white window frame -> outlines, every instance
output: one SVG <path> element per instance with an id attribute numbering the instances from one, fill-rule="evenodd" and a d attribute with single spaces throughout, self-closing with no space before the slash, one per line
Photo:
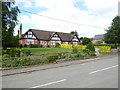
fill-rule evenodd
<path id="1" fill-rule="evenodd" d="M 56 33 L 55 35 L 52 35 L 54 36 L 50 39 L 53 40 L 60 41 L 60 39 Z"/>
<path id="2" fill-rule="evenodd" d="M 73 42 L 74 45 L 78 45 L 78 42 Z"/>
<path id="3" fill-rule="evenodd" d="M 64 44 L 68 44 L 68 42 L 64 42 Z"/>
<path id="4" fill-rule="evenodd" d="M 50 45 L 55 45 L 55 41 L 50 41 Z"/>
<path id="5" fill-rule="evenodd" d="M 40 40 L 40 45 L 47 45 L 47 42 L 43 40 Z"/>
<path id="6" fill-rule="evenodd" d="M 26 39 L 26 43 L 27 45 L 32 44 L 34 44 L 34 40 L 32 39 Z"/>

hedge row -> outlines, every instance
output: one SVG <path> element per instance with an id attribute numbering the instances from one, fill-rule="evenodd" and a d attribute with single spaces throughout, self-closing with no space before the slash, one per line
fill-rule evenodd
<path id="1" fill-rule="evenodd" d="M 79 50 L 86 50 L 86 47 L 88 46 L 82 45 L 71 45 L 65 44 L 61 44 L 61 48 L 64 48 L 73 49 L 73 47 L 75 47 Z M 100 48 L 99 52 L 102 53 L 110 53 L 111 49 L 111 46 L 102 46 L 94 45 L 94 47 L 99 47 Z M 106 43 L 106 45 L 107 45 L 107 44 Z"/>

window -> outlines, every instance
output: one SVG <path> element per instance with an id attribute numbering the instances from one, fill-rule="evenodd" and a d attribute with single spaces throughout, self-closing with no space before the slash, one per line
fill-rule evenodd
<path id="1" fill-rule="evenodd" d="M 60 39 L 56 33 L 51 39 L 52 40 L 59 40 L 60 42 Z"/>
<path id="2" fill-rule="evenodd" d="M 55 45 L 55 41 L 50 41 L 50 45 Z"/>
<path id="3" fill-rule="evenodd" d="M 57 41 L 55 42 L 61 44 L 61 41 Z"/>
<path id="4" fill-rule="evenodd" d="M 30 32 L 29 30 L 28 34 L 32 34 L 31 30 Z"/>
<path id="5" fill-rule="evenodd" d="M 40 40 L 40 44 L 42 45 L 46 45 L 48 43 L 46 41 Z"/>
<path id="6" fill-rule="evenodd" d="M 77 42 L 73 42 L 74 45 L 77 45 Z"/>
<path id="7" fill-rule="evenodd" d="M 64 44 L 68 44 L 68 42 L 64 42 Z"/>
<path id="8" fill-rule="evenodd" d="M 27 45 L 32 44 L 34 44 L 34 40 L 30 39 L 26 39 L 26 43 Z"/>

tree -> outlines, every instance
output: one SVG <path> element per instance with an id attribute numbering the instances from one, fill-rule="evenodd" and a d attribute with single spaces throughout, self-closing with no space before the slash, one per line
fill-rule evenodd
<path id="1" fill-rule="evenodd" d="M 19 47 L 19 35 L 15 35 L 17 36 L 13 36 L 12 46 L 17 47 Z"/>
<path id="2" fill-rule="evenodd" d="M 91 42 L 91 39 L 86 37 L 81 37 L 80 40 L 82 40 L 82 44 L 85 45 L 86 45 Z"/>
<path id="3" fill-rule="evenodd" d="M 116 45 L 118 43 L 120 43 L 120 16 L 116 16 L 112 21 L 112 23 L 110 27 L 109 26 L 107 31 L 106 29 L 107 32 L 104 37 L 104 41 L 107 43 L 115 44 Z"/>
<path id="4" fill-rule="evenodd" d="M 91 51 L 95 51 L 94 45 L 93 45 L 90 41 L 87 45 L 86 49 L 89 49 Z"/>
<path id="5" fill-rule="evenodd" d="M 12 47 L 13 45 L 14 36 L 13 35 L 14 29 L 16 25 L 18 20 L 17 19 L 18 13 L 20 13 L 20 11 L 17 6 L 14 6 L 13 7 L 14 3 L 8 2 L 2 2 L 2 45 L 4 50 L 6 47 Z"/>
<path id="6" fill-rule="evenodd" d="M 77 34 L 78 36 L 78 32 L 76 31 L 71 31 L 70 34 Z"/>

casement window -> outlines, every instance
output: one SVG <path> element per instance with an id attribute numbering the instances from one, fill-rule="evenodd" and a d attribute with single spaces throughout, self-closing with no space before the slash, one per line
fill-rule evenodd
<path id="1" fill-rule="evenodd" d="M 46 45 L 48 43 L 46 41 L 40 40 L 40 44 L 42 45 Z"/>
<path id="2" fill-rule="evenodd" d="M 26 38 L 36 39 L 35 35 L 32 35 L 34 34 L 30 31 L 23 37 Z"/>
<path id="3" fill-rule="evenodd" d="M 51 40 L 60 41 L 60 39 L 58 35 L 56 33 L 51 39 Z"/>
<path id="4" fill-rule="evenodd" d="M 68 42 L 64 42 L 64 44 L 68 44 Z"/>
<path id="5" fill-rule="evenodd" d="M 77 42 L 73 42 L 74 45 L 78 45 L 78 43 Z"/>
<path id="6" fill-rule="evenodd" d="M 26 43 L 27 45 L 32 44 L 34 44 L 34 40 L 32 39 L 26 39 Z"/>
<path id="7" fill-rule="evenodd" d="M 55 45 L 55 41 L 50 41 L 50 45 Z"/>
<path id="8" fill-rule="evenodd" d="M 61 44 L 61 41 L 57 41 L 55 42 Z"/>

